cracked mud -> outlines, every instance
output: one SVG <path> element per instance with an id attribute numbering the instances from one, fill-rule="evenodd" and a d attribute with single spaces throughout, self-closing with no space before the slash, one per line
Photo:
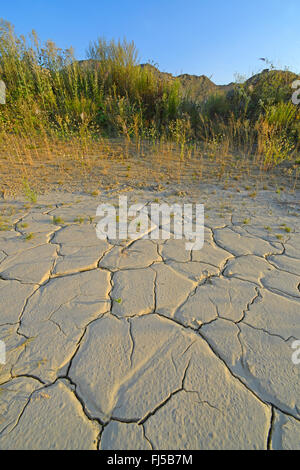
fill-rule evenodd
<path id="1" fill-rule="evenodd" d="M 0 449 L 300 449 L 300 366 L 292 362 L 292 342 L 300 338 L 300 215 L 297 194 L 278 195 L 270 191 L 259 192 L 256 198 L 249 198 L 246 192 L 236 193 L 207 186 L 187 201 L 205 203 L 205 241 L 202 251 L 188 252 L 182 240 L 148 240 L 143 236 L 134 241 L 99 240 L 96 236 L 96 206 L 103 202 L 118 203 L 117 195 L 108 192 L 97 199 L 87 195 L 57 194 L 40 197 L 38 203 L 29 207 L 23 200 L 1 201 L 0 208 L 8 226 L 0 234 L 0 338 L 6 345 L 6 365 L 0 365 Z M 150 202 L 158 195 L 145 191 L 127 193 L 129 201 Z M 161 198 L 161 202 L 183 202 L 171 194 Z"/>

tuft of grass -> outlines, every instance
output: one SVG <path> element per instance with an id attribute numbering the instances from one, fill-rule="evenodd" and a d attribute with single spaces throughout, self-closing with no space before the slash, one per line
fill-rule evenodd
<path id="1" fill-rule="evenodd" d="M 176 196 L 181 197 L 185 197 L 187 195 L 185 191 L 177 191 L 176 194 Z"/>
<path id="2" fill-rule="evenodd" d="M 29 241 L 33 239 L 34 238 L 34 234 L 32 233 L 28 233 L 27 235 L 26 233 L 25 240 L 28 241 Z"/>
<path id="3" fill-rule="evenodd" d="M 37 195 L 35 191 L 31 189 L 27 180 L 25 178 L 23 181 L 23 185 L 26 199 L 30 202 L 35 204 L 37 201 Z"/>
<path id="4" fill-rule="evenodd" d="M 0 216 L 0 231 L 7 231 L 11 230 L 11 225 L 10 227 L 9 223 L 6 218 L 2 218 L 2 216 Z"/>
<path id="5" fill-rule="evenodd" d="M 86 218 L 82 217 L 79 216 L 75 218 L 74 221 L 76 223 L 83 224 L 85 220 L 85 219 Z"/>
<path id="6" fill-rule="evenodd" d="M 52 221 L 53 224 L 56 225 L 63 225 L 64 223 L 63 219 L 61 217 L 57 216 L 53 216 Z"/>
<path id="7" fill-rule="evenodd" d="M 11 229 L 11 227 L 10 226 L 6 224 L 1 224 L 0 222 L 0 231 L 10 231 Z"/>

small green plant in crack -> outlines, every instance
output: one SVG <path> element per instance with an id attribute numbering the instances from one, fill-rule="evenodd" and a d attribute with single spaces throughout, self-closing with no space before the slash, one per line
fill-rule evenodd
<path id="1" fill-rule="evenodd" d="M 64 222 L 62 218 L 58 216 L 53 216 L 52 221 L 54 225 L 60 225 L 64 224 Z"/>
<path id="2" fill-rule="evenodd" d="M 284 228 L 285 232 L 290 233 L 291 233 L 292 230 L 291 227 L 285 226 Z"/>
<path id="3" fill-rule="evenodd" d="M 243 220 L 243 224 L 246 225 L 250 224 L 250 220 L 251 219 L 247 218 Z"/>
<path id="4" fill-rule="evenodd" d="M 31 189 L 29 184 L 28 181 L 29 180 L 24 179 L 23 181 L 23 185 L 26 199 L 30 202 L 35 204 L 37 201 L 37 195 L 35 191 Z"/>
<path id="5" fill-rule="evenodd" d="M 85 219 L 82 217 L 79 216 L 75 218 L 74 221 L 76 223 L 83 224 Z"/>
<path id="6" fill-rule="evenodd" d="M 28 223 L 21 223 L 20 226 L 20 228 L 28 228 Z"/>
<path id="7" fill-rule="evenodd" d="M 120 298 L 116 299 L 113 300 L 119 304 L 123 303 L 122 302 L 122 299 Z"/>
<path id="8" fill-rule="evenodd" d="M 25 240 L 28 241 L 32 240 L 34 238 L 34 234 L 33 233 L 29 233 L 25 236 Z"/>
<path id="9" fill-rule="evenodd" d="M 269 231 L 270 233 L 272 230 L 270 226 L 265 226 L 265 228 L 264 226 L 265 230 Z"/>
<path id="10" fill-rule="evenodd" d="M 0 224 L 0 231 L 10 231 L 11 227 L 8 225 L 6 225 Z"/>
<path id="11" fill-rule="evenodd" d="M 279 240 L 282 240 L 283 238 L 284 237 L 280 234 L 276 234 L 276 238 Z"/>
<path id="12" fill-rule="evenodd" d="M 12 228 L 9 225 L 7 220 L 0 217 L 0 231 L 8 231 Z"/>

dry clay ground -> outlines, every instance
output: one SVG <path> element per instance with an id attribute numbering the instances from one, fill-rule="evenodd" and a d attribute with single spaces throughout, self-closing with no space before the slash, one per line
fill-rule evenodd
<path id="1" fill-rule="evenodd" d="M 251 199 L 245 191 L 239 193 L 204 185 L 185 201 L 171 194 L 160 194 L 160 202 L 200 202 L 205 204 L 205 242 L 202 251 L 185 251 L 185 241 L 139 239 L 134 242 L 102 241 L 95 236 L 96 208 L 100 202 L 118 202 L 119 192 L 103 192 L 97 197 L 69 194 L 54 194 L 40 197 L 37 203 L 29 205 L 21 199 L 1 202 L 1 211 L 6 219 L 0 235 L 0 339 L 5 342 L 7 352 L 6 365 L 0 365 L 0 449 L 300 449 L 300 366 L 292 362 L 292 343 L 300 337 L 300 218 L 299 193 L 278 195 L 273 191 L 262 191 Z M 152 191 L 127 192 L 130 202 L 151 202 L 157 195 Z"/>

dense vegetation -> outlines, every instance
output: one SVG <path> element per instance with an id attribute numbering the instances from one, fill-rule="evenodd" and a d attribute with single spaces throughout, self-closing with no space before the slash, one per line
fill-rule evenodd
<path id="1" fill-rule="evenodd" d="M 13 27 L 3 20 L 0 25 L 0 77 L 7 85 L 7 104 L 0 107 L 0 131 L 2 138 L 6 135 L 45 135 L 63 139 L 78 137 L 96 139 L 100 136 L 113 137 L 123 135 L 130 139 L 158 139 L 173 140 L 182 146 L 195 142 L 203 142 L 206 153 L 213 155 L 217 152 L 239 152 L 244 155 L 257 155 L 265 170 L 287 159 L 296 159 L 300 132 L 300 109 L 291 102 L 292 91 L 291 84 L 298 77 L 291 72 L 271 70 L 265 71 L 244 82 L 225 87 L 208 86 L 207 79 L 200 77 L 203 93 L 198 78 L 184 75 L 176 79 L 169 74 L 160 74 L 154 66 L 139 66 L 137 50 L 132 42 L 108 42 L 101 38 L 89 45 L 86 61 L 75 61 L 72 50 L 61 50 L 51 41 L 41 45 L 34 31 L 28 39 L 16 36 Z"/>

